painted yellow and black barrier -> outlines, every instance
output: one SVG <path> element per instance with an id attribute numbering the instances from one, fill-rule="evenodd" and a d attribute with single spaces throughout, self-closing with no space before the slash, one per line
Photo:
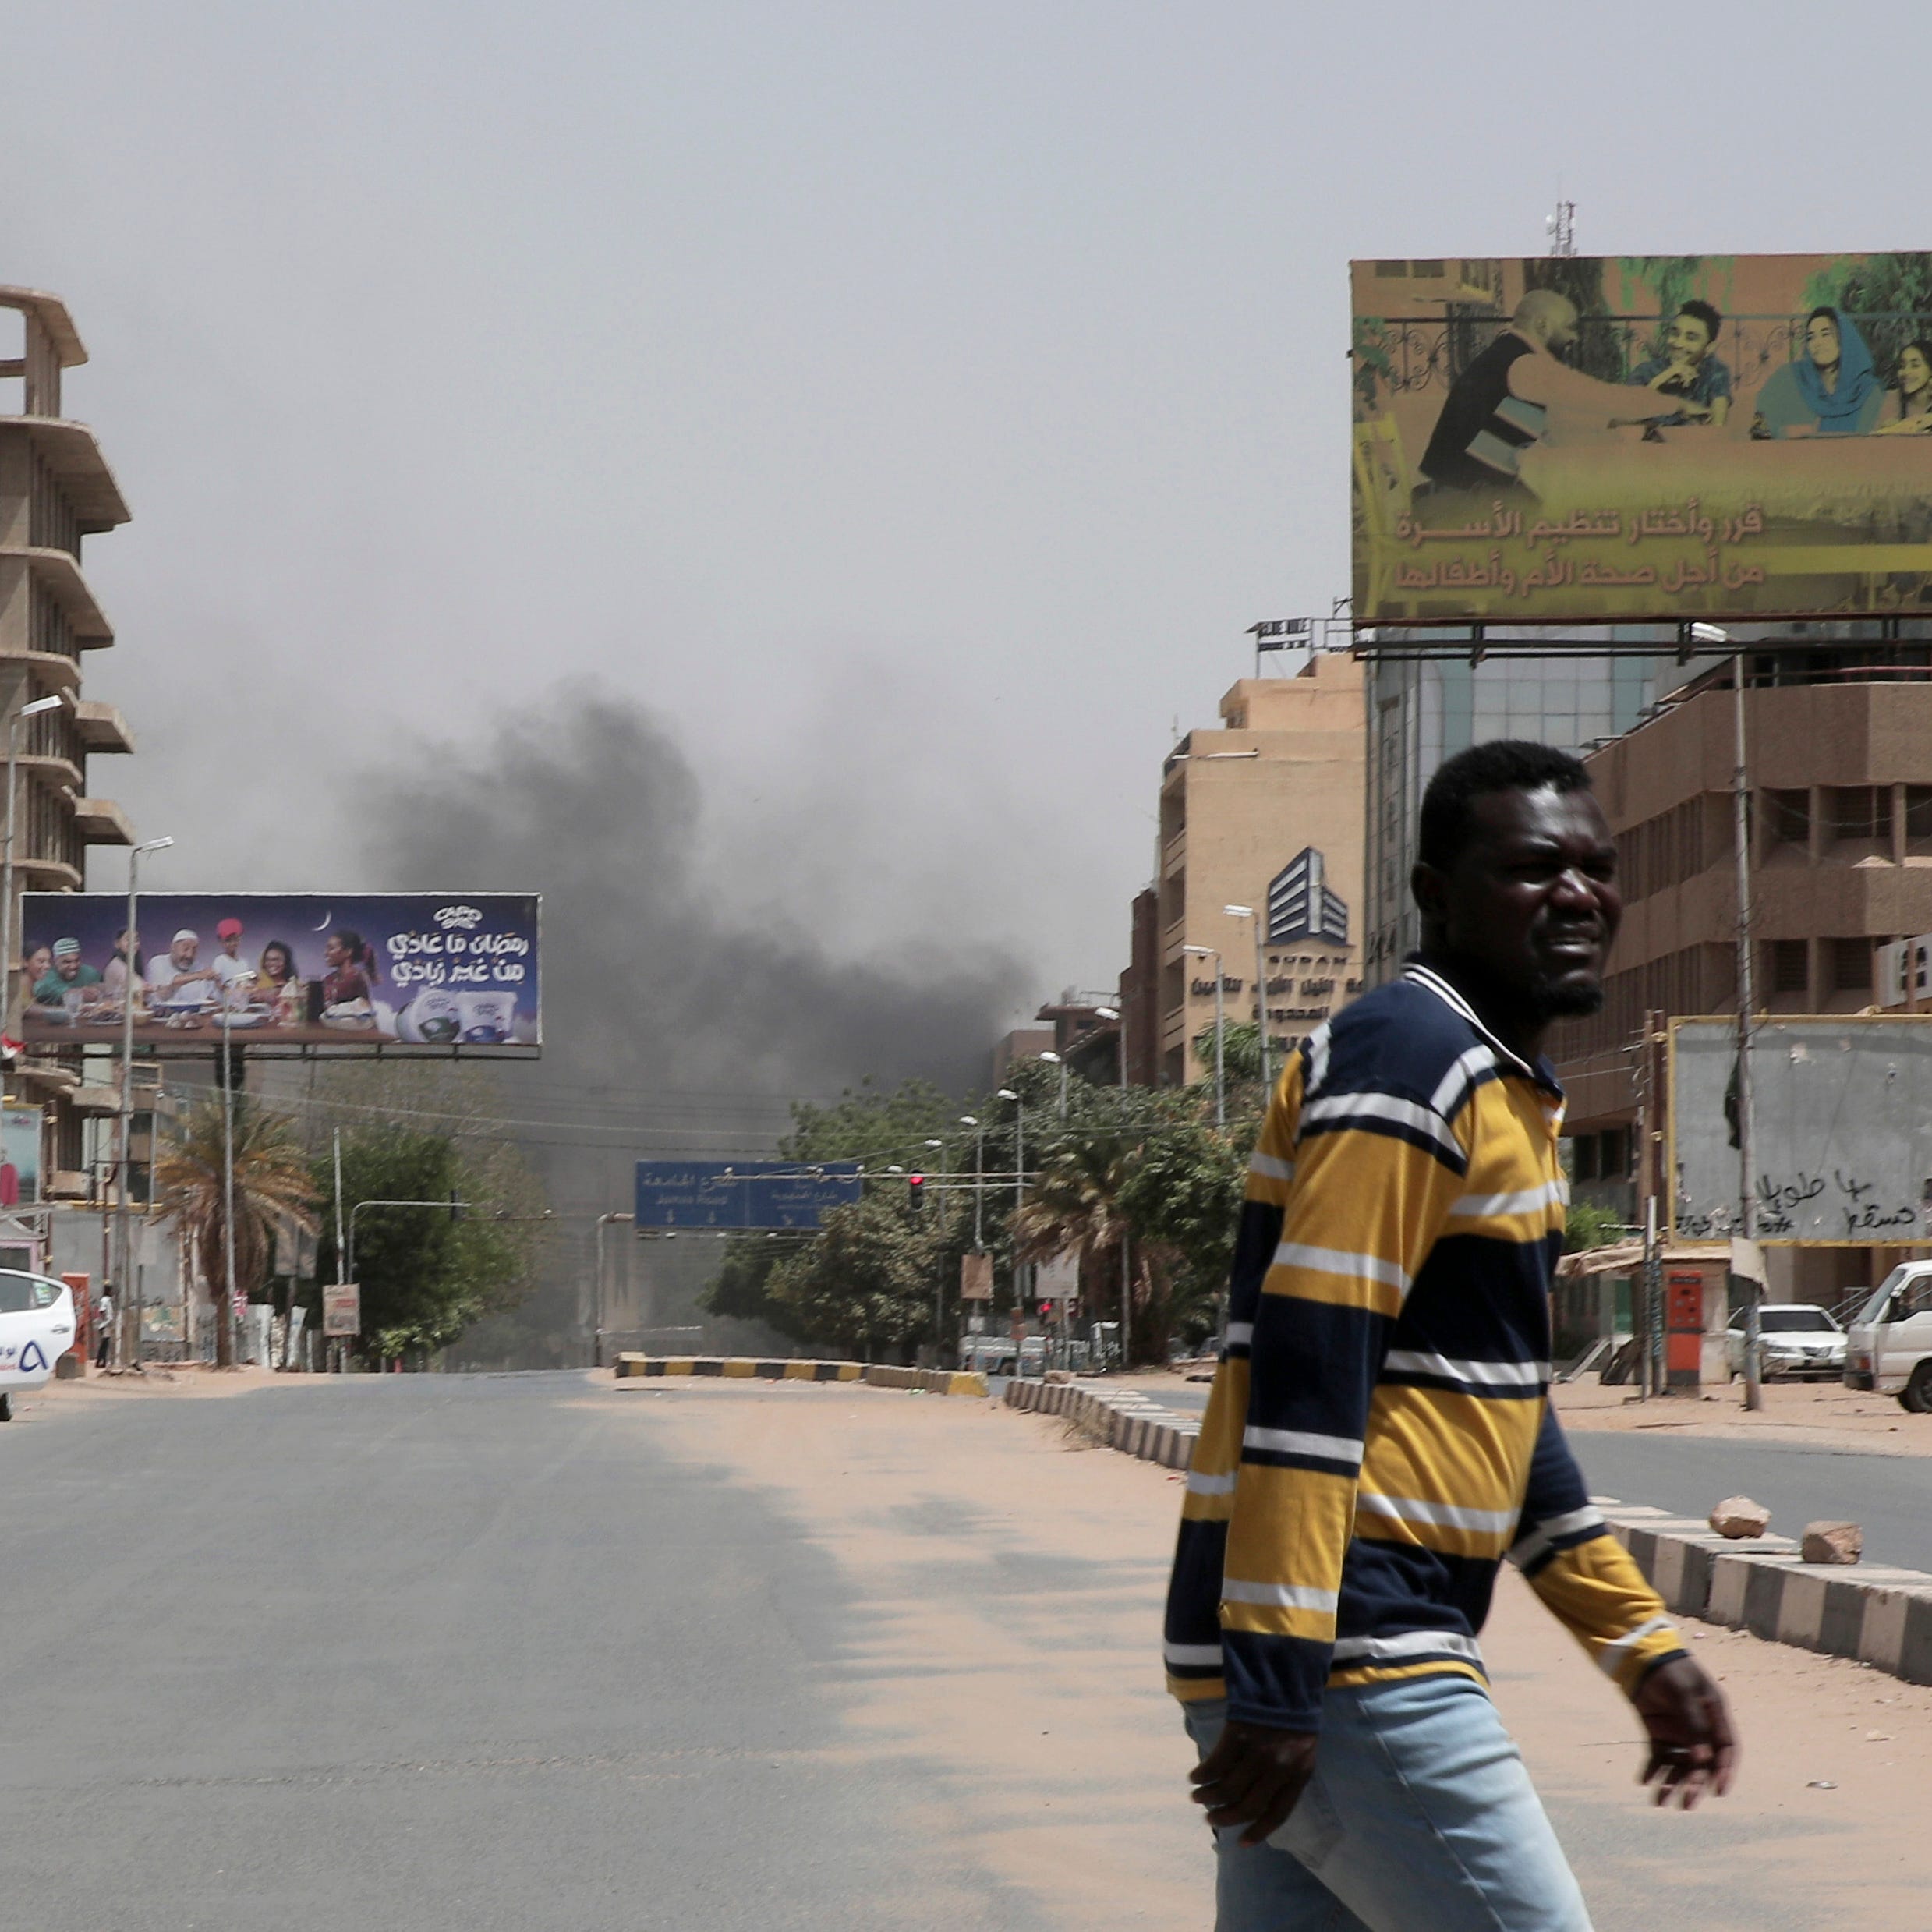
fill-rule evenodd
<path id="1" fill-rule="evenodd" d="M 641 1378 L 713 1378 L 826 1382 L 862 1382 L 875 1386 L 943 1394 L 985 1396 L 989 1393 L 982 1374 L 923 1370 L 847 1361 L 699 1357 L 655 1357 L 627 1351 L 618 1355 L 614 1371 L 617 1380 Z"/>

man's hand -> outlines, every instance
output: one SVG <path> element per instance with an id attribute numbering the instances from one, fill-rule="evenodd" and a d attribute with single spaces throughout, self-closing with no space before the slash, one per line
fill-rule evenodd
<path id="1" fill-rule="evenodd" d="M 1247 1847 L 1260 1844 L 1285 1822 L 1299 1800 L 1314 1771 L 1317 1735 L 1230 1720 L 1212 1751 L 1190 1773 L 1194 1800 L 1205 1807 L 1209 1824 L 1219 1828 L 1247 1825 L 1240 1842 Z"/>
<path id="2" fill-rule="evenodd" d="M 1643 1680 L 1632 1702 L 1651 1740 L 1650 1754 L 1640 1782 L 1658 1783 L 1654 1801 L 1661 1806 L 1675 1800 L 1685 1810 L 1693 1808 L 1707 1791 L 1718 1796 L 1727 1792 L 1739 1753 L 1722 1693 L 1697 1662 L 1685 1656 L 1657 1666 Z"/>

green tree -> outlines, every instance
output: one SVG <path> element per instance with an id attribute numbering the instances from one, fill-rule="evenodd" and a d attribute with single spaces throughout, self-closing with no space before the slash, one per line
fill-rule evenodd
<path id="1" fill-rule="evenodd" d="M 253 1297 L 264 1286 L 273 1258 L 276 1230 L 284 1225 L 312 1233 L 317 1193 L 295 1133 L 284 1117 L 239 1092 L 234 1096 L 232 1131 L 234 1276 L 237 1295 Z M 156 1199 L 163 1216 L 174 1223 L 186 1238 L 196 1271 L 218 1315 L 214 1326 L 218 1367 L 233 1365 L 234 1311 L 227 1293 L 229 1139 L 222 1096 L 218 1094 L 195 1104 L 177 1125 L 155 1166 Z"/>
<path id="2" fill-rule="evenodd" d="M 855 1203 L 831 1210 L 816 1238 L 780 1255 L 770 1271 L 765 1292 L 771 1305 L 790 1316 L 798 1333 L 835 1343 L 841 1352 L 872 1359 L 882 1354 L 908 1355 L 915 1341 L 933 1332 L 935 1286 L 943 1238 L 924 1224 L 924 1216 L 876 1191 Z"/>
<path id="3" fill-rule="evenodd" d="M 446 1346 L 481 1317 L 514 1304 L 527 1287 L 534 1232 L 525 1217 L 501 1218 L 511 1205 L 492 1197 L 486 1176 L 462 1155 L 454 1137 L 445 1133 L 391 1123 L 356 1127 L 341 1135 L 342 1192 L 345 1224 L 353 1216 L 353 1262 L 361 1293 L 363 1331 L 359 1352 L 374 1361 L 424 1353 Z M 333 1222 L 326 1221 L 317 1251 L 318 1281 L 338 1276 Z M 334 1187 L 333 1155 L 324 1155 L 313 1163 L 317 1192 Z M 440 1204 L 404 1207 L 358 1205 L 401 1201 Z"/>
<path id="4" fill-rule="evenodd" d="M 1627 1237 L 1629 1230 L 1608 1208 L 1585 1201 L 1573 1201 L 1567 1209 L 1566 1230 L 1566 1251 L 1577 1251 L 1608 1246 Z"/>

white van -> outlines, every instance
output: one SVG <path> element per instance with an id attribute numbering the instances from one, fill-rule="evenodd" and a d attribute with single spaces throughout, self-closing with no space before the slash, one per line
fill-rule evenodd
<path id="1" fill-rule="evenodd" d="M 1932 1413 L 1932 1261 L 1904 1262 L 1894 1269 L 1860 1309 L 1849 1328 L 1842 1381 L 1849 1387 L 1896 1395 L 1902 1405 L 1914 1413 Z"/>
<path id="2" fill-rule="evenodd" d="M 0 1269 L 0 1421 L 11 1420 L 12 1392 L 41 1389 L 52 1375 L 55 1361 L 73 1344 L 75 1331 L 75 1313 L 70 1290 L 58 1279 L 19 1271 Z"/>

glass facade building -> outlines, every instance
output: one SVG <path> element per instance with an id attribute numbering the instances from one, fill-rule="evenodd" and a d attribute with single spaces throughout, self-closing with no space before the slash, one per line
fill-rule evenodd
<path id="1" fill-rule="evenodd" d="M 1369 986 L 1392 978 L 1421 941 L 1417 914 L 1409 888 L 1421 795 L 1431 775 L 1447 758 L 1475 743 L 1499 738 L 1527 738 L 1576 752 L 1633 729 L 1649 706 L 1704 669 L 1702 662 L 1681 663 L 1675 648 L 1615 657 L 1579 649 L 1572 655 L 1545 657 L 1487 656 L 1472 664 L 1467 646 L 1459 656 L 1441 632 L 1408 633 L 1382 629 L 1366 652 L 1364 690 L 1368 731 L 1368 812 L 1364 978 Z M 1625 646 L 1671 638 L 1665 628 L 1628 626 L 1610 628 L 1608 639 Z M 1421 659 L 1372 656 L 1376 646 L 1401 649 L 1406 642 L 1434 645 L 1445 653 Z M 1527 643 L 1534 633 L 1515 632 L 1510 641 Z"/>

